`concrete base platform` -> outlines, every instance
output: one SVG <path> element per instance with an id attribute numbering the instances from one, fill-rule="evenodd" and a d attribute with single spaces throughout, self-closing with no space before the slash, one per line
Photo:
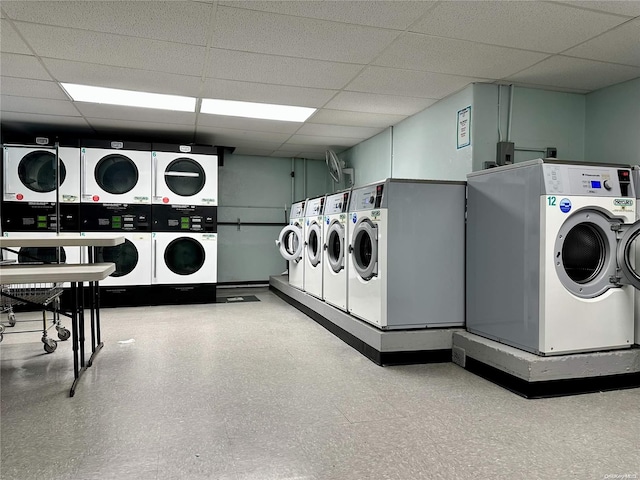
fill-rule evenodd
<path id="1" fill-rule="evenodd" d="M 270 289 L 286 301 L 297 308 L 340 338 L 348 344 L 379 365 L 413 364 L 451 361 L 452 336 L 454 332 L 461 332 L 465 330 L 453 328 L 385 331 L 356 318 L 308 294 L 290 286 L 286 275 L 270 277 Z"/>
<path id="2" fill-rule="evenodd" d="M 459 365 L 506 388 L 527 398 L 539 398 L 568 395 L 626 388 L 640 387 L 640 348 L 548 357 L 541 357 L 479 336 L 471 333 L 462 331 L 453 333 L 453 361 Z"/>

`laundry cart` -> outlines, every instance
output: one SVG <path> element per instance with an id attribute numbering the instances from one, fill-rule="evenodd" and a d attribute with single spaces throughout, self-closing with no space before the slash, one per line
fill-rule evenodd
<path id="1" fill-rule="evenodd" d="M 59 311 L 60 297 L 63 292 L 63 283 L 36 283 L 32 284 L 0 284 L 0 312 L 6 316 L 6 320 L 0 323 L 0 343 L 6 334 L 17 333 L 41 332 L 45 353 L 53 353 L 57 347 L 57 342 L 47 334 L 51 328 L 55 328 L 59 339 L 64 341 L 70 338 L 71 332 L 61 324 Z M 40 321 L 30 319 L 18 320 L 14 311 L 14 306 L 25 305 L 42 308 L 42 329 L 22 329 L 8 332 L 7 327 L 13 328 L 19 323 L 31 323 Z M 47 316 L 47 311 L 51 311 L 51 317 Z"/>

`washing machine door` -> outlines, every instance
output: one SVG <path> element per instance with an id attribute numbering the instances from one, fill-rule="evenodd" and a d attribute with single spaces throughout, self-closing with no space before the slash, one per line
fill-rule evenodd
<path id="1" fill-rule="evenodd" d="M 327 236 L 324 247 L 327 251 L 327 257 L 329 265 L 333 272 L 337 273 L 344 268 L 344 260 L 345 254 L 344 250 L 345 240 L 345 230 L 342 224 L 338 221 L 334 220 L 329 227 L 326 234 Z"/>
<path id="2" fill-rule="evenodd" d="M 110 154 L 99 160 L 94 171 L 95 179 L 99 187 L 106 192 L 117 195 L 126 193 L 130 191 L 136 186 L 139 176 L 138 168 L 132 159 L 122 154 Z"/>
<path id="3" fill-rule="evenodd" d="M 184 157 L 176 159 L 169 163 L 164 173 L 165 182 L 168 188 L 174 193 L 181 196 L 187 197 L 195 195 L 204 188 L 206 181 L 205 171 L 200 164 L 192 159 Z"/>
<path id="4" fill-rule="evenodd" d="M 321 229 L 320 225 L 316 222 L 312 222 L 308 228 L 306 241 L 307 249 L 307 253 L 310 264 L 315 267 L 320 263 L 322 253 L 321 240 Z"/>
<path id="5" fill-rule="evenodd" d="M 139 256 L 138 251 L 134 244 L 129 240 L 125 238 L 125 242 L 119 245 L 110 247 L 100 247 L 96 248 L 97 263 L 114 263 L 116 268 L 114 272 L 109 276 L 114 277 L 121 277 L 127 275 L 133 271 L 138 264 Z"/>
<path id="6" fill-rule="evenodd" d="M 631 285 L 640 290 L 640 275 L 637 270 L 640 266 L 640 220 L 632 224 L 622 225 L 620 229 L 622 236 L 619 242 L 617 251 L 618 277 L 618 282 Z"/>
<path id="7" fill-rule="evenodd" d="M 205 251 L 201 243 L 194 239 L 189 237 L 180 237 L 170 242 L 165 249 L 164 258 L 165 264 L 169 270 L 178 275 L 190 275 L 198 271 L 204 265 L 205 259 Z"/>
<path id="8" fill-rule="evenodd" d="M 299 223 L 294 223 L 283 228 L 276 243 L 278 245 L 281 256 L 288 261 L 293 261 L 297 262 L 301 259 L 303 246 L 302 229 Z"/>
<path id="9" fill-rule="evenodd" d="M 20 161 L 18 165 L 18 176 L 22 184 L 30 190 L 39 193 L 44 193 L 51 192 L 56 190 L 56 180 L 57 164 L 56 155 L 50 151 L 40 150 L 27 153 Z M 66 177 L 66 169 L 62 160 L 60 160 L 60 184 L 62 185 Z"/>
<path id="10" fill-rule="evenodd" d="M 355 225 L 352 237 L 352 244 L 349 248 L 350 253 L 352 254 L 353 266 L 358 275 L 364 280 L 369 280 L 377 275 L 378 255 L 378 239 L 377 237 L 378 229 L 369 218 L 361 218 Z"/>

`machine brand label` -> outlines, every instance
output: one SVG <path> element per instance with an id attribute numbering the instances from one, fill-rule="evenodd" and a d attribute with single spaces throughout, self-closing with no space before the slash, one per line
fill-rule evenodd
<path id="1" fill-rule="evenodd" d="M 74 202 L 78 200 L 78 197 L 74 195 L 62 195 L 64 203 L 65 202 Z"/>
<path id="2" fill-rule="evenodd" d="M 215 199 L 213 198 L 203 198 L 202 201 L 203 203 L 210 204 L 215 203 Z"/>
<path id="3" fill-rule="evenodd" d="M 561 198 L 559 205 L 560 209 L 563 213 L 567 213 L 571 210 L 572 206 L 571 202 L 568 198 L 563 198 L 562 200 Z"/>
<path id="4" fill-rule="evenodd" d="M 631 207 L 635 204 L 633 199 L 615 199 L 613 200 L 614 206 Z"/>
<path id="5" fill-rule="evenodd" d="M 143 203 L 144 202 L 149 202 L 149 197 L 145 196 L 135 196 L 134 199 L 134 201 Z"/>
<path id="6" fill-rule="evenodd" d="M 344 214 L 340 214 L 339 219 L 340 217 L 340 220 L 344 222 L 346 219 L 346 215 Z"/>
<path id="7" fill-rule="evenodd" d="M 373 210 L 371 213 L 373 219 L 378 219 L 380 216 L 380 210 Z"/>

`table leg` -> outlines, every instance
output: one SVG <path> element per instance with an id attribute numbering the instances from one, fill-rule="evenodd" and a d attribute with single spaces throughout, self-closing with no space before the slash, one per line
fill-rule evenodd
<path id="1" fill-rule="evenodd" d="M 74 396 L 77 383 L 79 379 L 79 347 L 78 332 L 79 328 L 78 323 L 78 300 L 77 283 L 73 282 L 71 284 L 72 322 L 72 345 L 74 365 L 74 380 L 70 392 L 70 397 Z"/>
<path id="2" fill-rule="evenodd" d="M 91 323 L 92 349 L 92 354 L 88 361 L 88 368 L 92 365 L 95 358 L 104 345 L 101 340 L 100 325 L 100 293 L 99 282 L 90 282 L 90 301 Z M 95 258 L 95 247 L 89 247 L 89 263 L 93 263 Z"/>
<path id="3" fill-rule="evenodd" d="M 81 368 L 85 368 L 85 330 L 84 313 L 85 307 L 83 282 L 78 282 L 78 294 L 80 299 L 79 304 L 78 316 L 79 330 L 79 336 L 80 358 L 80 364 Z"/>

